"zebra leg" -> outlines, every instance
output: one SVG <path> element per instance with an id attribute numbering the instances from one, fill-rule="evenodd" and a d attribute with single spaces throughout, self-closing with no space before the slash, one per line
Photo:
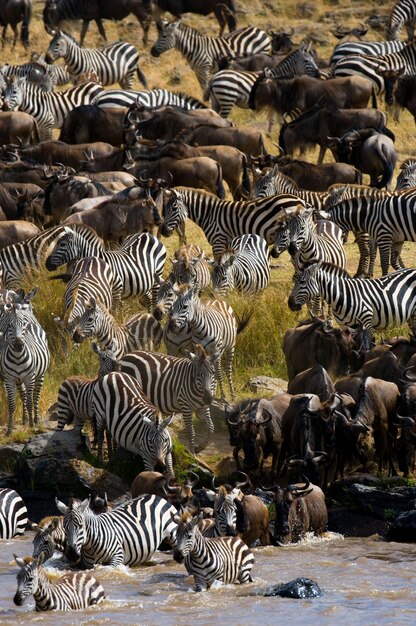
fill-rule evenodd
<path id="1" fill-rule="evenodd" d="M 26 385 L 26 401 L 27 409 L 29 417 L 29 424 L 31 428 L 34 424 L 33 419 L 33 409 L 34 401 L 33 403 L 34 391 L 34 380 L 30 380 Z"/>
<path id="2" fill-rule="evenodd" d="M 165 464 L 167 476 L 173 478 L 175 477 L 174 469 L 173 468 L 173 464 L 172 453 L 170 452 L 166 454 L 165 459 Z"/>
<path id="3" fill-rule="evenodd" d="M 371 254 L 370 253 L 369 238 L 367 233 L 356 233 L 356 242 L 358 246 L 360 254 L 359 264 L 356 272 L 354 277 L 365 277 L 371 275 L 369 267 Z"/>
<path id="4" fill-rule="evenodd" d="M 209 442 L 214 432 L 214 425 L 212 420 L 209 406 L 205 406 L 195 411 L 197 416 L 201 421 L 205 423 L 207 429 L 206 432 L 205 437 L 202 443 L 198 448 L 198 451 L 205 449 Z"/>
<path id="5" fill-rule="evenodd" d="M 223 379 L 221 363 L 221 356 L 219 356 L 215 361 L 214 365 L 215 371 L 215 377 L 219 387 L 220 393 L 220 397 L 225 400 L 225 393 L 223 383 Z"/>
<path id="6" fill-rule="evenodd" d="M 15 402 L 15 384 L 11 381 L 5 379 L 4 383 L 8 399 L 8 410 L 9 410 L 7 431 L 6 432 L 6 436 L 10 436 L 12 432 L 13 428 L 13 422 L 16 405 Z M 27 417 L 25 415 L 26 407 L 26 403 L 24 400 L 23 409 L 23 425 L 27 421 Z M 23 396 L 22 399 L 23 402 Z"/>
<path id="7" fill-rule="evenodd" d="M 392 242 L 390 237 L 384 237 L 377 241 L 380 255 L 380 260 L 383 277 L 388 274 L 392 249 Z"/>
<path id="8" fill-rule="evenodd" d="M 33 399 L 34 419 L 34 423 L 37 424 L 39 423 L 39 405 L 40 395 L 44 380 L 44 376 L 36 378 L 33 391 Z"/>
<path id="9" fill-rule="evenodd" d="M 227 378 L 231 396 L 232 400 L 236 399 L 235 398 L 235 392 L 233 383 L 232 374 L 234 355 L 234 351 L 235 347 L 233 346 L 225 351 L 225 373 Z"/>
<path id="10" fill-rule="evenodd" d="M 391 266 L 396 270 L 403 269 L 406 267 L 405 266 L 402 260 L 401 255 L 402 249 L 404 242 L 395 242 L 393 245 L 391 252 Z"/>
<path id="11" fill-rule="evenodd" d="M 195 454 L 195 432 L 193 424 L 193 419 L 192 410 L 190 410 L 188 406 L 182 406 L 181 409 L 182 414 L 185 424 L 188 442 L 189 451 L 193 454 Z"/>

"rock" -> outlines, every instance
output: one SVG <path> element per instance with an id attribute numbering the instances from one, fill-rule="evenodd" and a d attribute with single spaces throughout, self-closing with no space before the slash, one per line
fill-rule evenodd
<path id="1" fill-rule="evenodd" d="M 385 510 L 396 512 L 406 509 L 408 498 L 402 493 L 391 490 L 384 490 L 355 483 L 349 487 L 348 493 L 362 510 L 366 510 L 376 517 L 385 518 Z"/>
<path id="2" fill-rule="evenodd" d="M 387 541 L 406 542 L 416 542 L 416 510 L 411 510 L 399 514 L 394 521 L 386 537 Z"/>
<path id="3" fill-rule="evenodd" d="M 25 459 L 48 457 L 52 457 L 58 459 L 70 459 L 74 458 L 83 459 L 86 452 L 90 452 L 90 445 L 88 436 L 79 431 L 71 430 L 59 431 L 46 432 L 35 436 L 26 443 L 20 456 Z"/>
<path id="4" fill-rule="evenodd" d="M 0 473 L 13 473 L 15 468 L 16 463 L 23 449 L 24 445 L 22 444 L 7 444 L 0 447 Z"/>
<path id="5" fill-rule="evenodd" d="M 301 599 L 321 597 L 322 593 L 320 587 L 316 582 L 310 579 L 301 577 L 302 578 L 297 578 L 287 583 L 282 583 L 270 589 L 263 594 L 267 597 L 274 596 L 278 596 L 288 598 L 297 598 Z"/>
<path id="6" fill-rule="evenodd" d="M 251 379 L 246 383 L 245 387 L 254 393 L 268 392 L 275 394 L 286 393 L 287 389 L 287 382 L 282 379 L 278 378 L 274 378 L 267 376 L 258 376 Z"/>
<path id="7" fill-rule="evenodd" d="M 344 508 L 328 509 L 328 530 L 339 533 L 346 537 L 368 537 L 377 534 L 384 538 L 387 535 L 392 524 L 385 520 L 377 519 L 368 514 L 351 510 Z"/>

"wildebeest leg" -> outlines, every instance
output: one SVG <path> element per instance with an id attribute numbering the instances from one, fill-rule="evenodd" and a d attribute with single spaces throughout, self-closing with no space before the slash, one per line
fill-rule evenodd
<path id="1" fill-rule="evenodd" d="M 322 164 L 323 162 L 324 157 L 327 149 L 325 146 L 320 146 L 319 154 L 318 159 L 318 164 Z"/>
<path id="2" fill-rule="evenodd" d="M 83 20 L 82 25 L 80 36 L 80 45 L 83 46 L 85 37 L 89 27 L 89 20 Z"/>
<path id="3" fill-rule="evenodd" d="M 17 42 L 18 36 L 18 30 L 17 25 L 11 25 L 11 27 L 13 31 L 13 42 L 12 47 L 15 48 Z"/>
<path id="4" fill-rule="evenodd" d="M 2 32 L 2 46 L 4 49 L 5 43 L 5 39 L 7 28 L 7 24 L 6 24 L 3 29 Z"/>
<path id="5" fill-rule="evenodd" d="M 104 40 L 105 41 L 107 41 L 107 39 L 103 24 L 101 18 L 96 18 L 95 21 L 97 25 L 99 33 Z"/>

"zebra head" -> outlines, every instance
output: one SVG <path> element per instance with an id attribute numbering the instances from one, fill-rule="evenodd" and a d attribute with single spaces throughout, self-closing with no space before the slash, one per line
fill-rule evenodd
<path id="1" fill-rule="evenodd" d="M 163 222 L 160 228 L 160 231 L 163 236 L 168 237 L 172 234 L 173 230 L 185 222 L 188 216 L 187 210 L 180 192 L 173 189 L 171 190 L 165 190 L 163 195 L 168 199 L 164 207 L 164 217 Z"/>
<path id="2" fill-rule="evenodd" d="M 147 435 L 139 443 L 139 454 L 143 459 L 144 465 L 146 470 L 153 471 L 156 466 L 164 467 L 168 470 L 168 474 L 173 475 L 173 469 L 171 464 L 172 442 L 170 433 L 167 427 L 171 422 L 174 416 L 170 416 L 164 420 L 161 420 L 158 415 L 155 422 L 147 417 L 142 418 L 147 427 Z"/>
<path id="3" fill-rule="evenodd" d="M 274 165 L 274 167 L 270 169 L 263 175 L 261 170 L 256 170 L 256 175 L 259 171 L 260 175 L 255 182 L 253 193 L 254 198 L 268 197 L 279 193 L 276 184 L 275 178 L 278 173 L 278 165 Z"/>
<path id="4" fill-rule="evenodd" d="M 341 202 L 351 196 L 352 189 L 347 185 L 345 186 L 334 186 L 330 187 L 328 196 L 325 199 L 324 206 L 325 210 L 333 207 Z"/>
<path id="5" fill-rule="evenodd" d="M 47 525 L 43 527 L 41 527 L 36 524 L 32 524 L 31 529 L 37 532 L 36 533 L 33 540 L 33 551 L 32 556 L 37 559 L 41 554 L 44 561 L 45 561 L 52 557 L 57 547 L 53 536 L 61 527 L 61 518 L 57 517 L 52 517 Z"/>
<path id="6" fill-rule="evenodd" d="M 73 329 L 72 338 L 73 342 L 78 344 L 83 342 L 85 338 L 91 337 L 96 335 L 99 324 L 103 314 L 102 308 L 96 302 L 95 298 L 91 297 L 90 302 L 84 302 L 85 310 L 79 318 Z"/>
<path id="7" fill-rule="evenodd" d="M 45 56 L 45 61 L 51 64 L 56 60 L 60 58 L 64 58 L 67 54 L 71 42 L 77 45 L 74 39 L 65 33 L 59 30 L 55 31 L 52 31 L 53 37 L 49 45 L 47 52 Z"/>
<path id="8" fill-rule="evenodd" d="M 45 261 L 45 265 L 48 270 L 52 271 L 71 260 L 77 258 L 76 233 L 71 229 L 67 227 L 64 227 L 64 233 L 58 240 L 55 245 L 55 246 Z"/>
<path id="9" fill-rule="evenodd" d="M 120 364 L 116 356 L 115 351 L 116 347 L 113 342 L 107 350 L 101 350 L 97 344 L 93 342 L 91 345 L 93 350 L 97 354 L 99 361 L 99 366 L 98 377 L 101 378 L 110 373 L 116 371 L 120 371 Z"/>
<path id="10" fill-rule="evenodd" d="M 185 291 L 177 290 L 177 298 L 168 314 L 169 321 L 168 326 L 169 330 L 174 333 L 179 333 L 187 328 L 192 317 L 194 309 L 194 306 L 199 300 L 197 293 L 198 289 L 197 287 L 193 287 Z"/>
<path id="11" fill-rule="evenodd" d="M 191 553 L 194 547 L 197 533 L 199 534 L 198 527 L 198 523 L 202 520 L 203 516 L 202 511 L 198 516 L 192 517 L 188 510 L 179 515 L 172 515 L 173 522 L 178 523 L 176 537 L 176 548 L 174 552 L 174 559 L 180 561 Z"/>
<path id="12" fill-rule="evenodd" d="M 176 43 L 177 33 L 181 24 L 180 20 L 173 22 L 169 22 L 166 20 L 158 20 L 157 25 L 159 35 L 157 40 L 151 49 L 151 55 L 154 57 L 159 57 L 163 53 L 175 47 Z"/>
<path id="13" fill-rule="evenodd" d="M 214 507 L 214 513 L 217 529 L 222 536 L 237 536 L 237 510 L 236 499 L 239 493 L 239 489 L 233 489 L 229 494 L 224 486 L 221 486 L 216 497 Z"/>
<path id="14" fill-rule="evenodd" d="M 25 86 L 27 85 L 27 81 L 25 77 L 13 77 L 9 82 L 4 93 L 3 104 L 3 111 L 14 111 L 19 109 L 23 103 Z"/>
<path id="15" fill-rule="evenodd" d="M 17 575 L 17 589 L 13 600 L 15 605 L 22 606 L 27 598 L 36 591 L 38 584 L 38 578 L 39 566 L 43 561 L 42 557 L 33 559 L 32 557 L 21 558 L 16 555 L 14 555 L 15 560 L 20 569 Z"/>
<path id="16" fill-rule="evenodd" d="M 64 517 L 63 524 L 67 541 L 67 545 L 66 556 L 70 561 L 75 563 L 79 561 L 81 557 L 81 551 L 82 547 L 86 542 L 86 535 L 85 516 L 84 512 L 88 509 L 89 502 L 88 498 L 81 503 L 71 500 L 70 505 L 67 506 L 56 498 L 56 504 L 59 511 Z"/>
<path id="17" fill-rule="evenodd" d="M 401 170 L 397 178 L 395 191 L 399 191 L 416 187 L 416 161 L 413 160 L 409 160 L 401 165 Z"/>
<path id="18" fill-rule="evenodd" d="M 212 275 L 212 284 L 214 292 L 222 297 L 226 296 L 227 292 L 234 289 L 234 278 L 233 265 L 235 261 L 235 255 L 227 252 L 222 255 L 221 256 L 218 261 L 214 261 Z"/>
<path id="19" fill-rule="evenodd" d="M 204 253 L 202 251 L 201 254 L 195 257 L 191 258 L 185 257 L 179 260 L 177 259 L 171 259 L 173 270 L 174 275 L 178 284 L 194 285 L 197 284 L 198 277 L 197 276 L 197 266 L 204 257 Z"/>
<path id="20" fill-rule="evenodd" d="M 197 344 L 194 349 L 195 353 L 188 352 L 187 357 L 192 361 L 193 367 L 193 381 L 195 386 L 202 394 L 202 401 L 206 404 L 211 404 L 213 400 L 215 392 L 215 363 L 220 357 L 220 353 L 217 352 L 209 356 L 201 345 Z"/>
<path id="21" fill-rule="evenodd" d="M 297 254 L 305 241 L 311 228 L 313 209 L 304 210 L 300 213 L 300 209 L 296 209 L 295 213 L 289 220 L 287 224 L 288 238 L 288 250 L 290 255 L 292 256 Z"/>
<path id="22" fill-rule="evenodd" d="M 286 61 L 289 62 L 289 57 L 292 56 L 291 61 L 293 69 L 293 74 L 298 76 L 303 75 L 308 75 L 317 78 L 321 76 L 313 54 L 311 50 L 312 41 L 308 44 L 302 43 L 298 49 L 286 57 Z"/>
<path id="23" fill-rule="evenodd" d="M 310 301 L 311 299 L 320 295 L 320 291 L 317 276 L 317 272 L 320 266 L 319 262 L 306 266 L 302 272 L 295 277 L 295 284 L 289 297 L 288 302 L 289 308 L 293 311 L 298 311 L 301 309 L 302 305 Z"/>
<path id="24" fill-rule="evenodd" d="M 155 281 L 159 286 L 157 294 L 156 305 L 153 314 L 156 320 L 161 320 L 170 311 L 177 296 L 175 292 L 175 278 L 172 272 L 165 282 L 158 274 L 154 274 Z"/>
<path id="25" fill-rule="evenodd" d="M 22 350 L 25 344 L 26 333 L 29 324 L 29 320 L 26 316 L 26 311 L 13 304 L 9 303 L 4 306 L 4 314 L 1 320 L 1 325 L 3 329 L 3 341 L 11 346 L 16 350 Z"/>

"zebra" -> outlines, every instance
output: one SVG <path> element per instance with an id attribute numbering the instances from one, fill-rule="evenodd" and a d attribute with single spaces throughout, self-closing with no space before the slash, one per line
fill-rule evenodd
<path id="1" fill-rule="evenodd" d="M 168 427 L 173 418 L 172 414 L 162 422 L 155 407 L 144 394 L 139 384 L 129 375 L 119 372 L 112 372 L 97 380 L 94 387 L 91 404 L 93 417 L 97 430 L 98 458 L 102 460 L 103 433 L 106 428 L 115 442 L 130 452 L 141 456 L 146 470 L 153 471 L 157 464 L 165 465 L 168 476 L 174 476 L 172 457 L 172 442 Z"/>
<path id="2" fill-rule="evenodd" d="M 370 41 L 346 41 L 339 44 L 335 47 L 330 59 L 330 65 L 333 65 L 341 59 L 347 56 L 355 56 L 359 55 L 366 56 L 376 56 L 394 53 L 400 51 L 405 47 L 406 43 L 401 41 Z"/>
<path id="3" fill-rule="evenodd" d="M 351 231 L 367 233 L 370 238 L 374 240 L 379 248 L 381 265 L 383 275 L 388 274 L 392 249 L 395 243 L 395 249 L 396 259 L 400 254 L 401 244 L 405 241 L 416 241 L 416 191 L 412 189 L 395 195 L 389 195 L 379 199 L 374 199 L 365 195 L 347 199 L 319 214 L 322 218 L 331 220 L 345 232 Z M 363 239 L 361 252 L 363 259 L 361 263 L 362 269 L 367 268 L 369 257 L 368 246 Z"/>
<path id="4" fill-rule="evenodd" d="M 158 290 L 156 296 L 155 307 L 153 311 L 153 315 L 157 320 L 161 320 L 168 315 L 173 305 L 176 300 L 179 287 L 176 282 L 173 272 L 171 272 L 166 281 L 159 277 L 157 278 Z M 167 322 L 163 329 L 163 341 L 166 347 L 168 354 L 172 356 L 184 356 L 187 350 L 192 350 L 192 338 L 190 334 L 188 324 L 182 330 L 172 329 Z"/>
<path id="5" fill-rule="evenodd" d="M 216 489 L 217 493 L 214 500 L 214 519 L 203 519 L 199 522 L 198 526 L 201 533 L 204 537 L 214 537 L 235 535 L 237 526 L 237 507 L 238 497 L 241 492 L 239 489 L 233 489 L 229 492 L 226 487 L 223 485 Z"/>
<path id="6" fill-rule="evenodd" d="M 10 81 L 5 90 L 3 102 L 3 110 L 13 111 L 19 109 L 33 116 L 37 120 L 41 141 L 54 139 L 52 132 L 54 128 L 61 128 L 68 113 L 74 108 L 83 104 L 90 104 L 95 96 L 103 90 L 101 86 L 92 82 L 87 82 L 60 92 L 46 92 L 36 84 L 28 82 L 25 77 L 14 77 Z"/>
<path id="7" fill-rule="evenodd" d="M 108 264 L 116 278 L 122 282 L 121 299 L 137 296 L 145 296 L 155 305 L 158 277 L 162 274 L 166 259 L 166 249 L 162 242 L 149 233 L 140 233 L 126 238 L 121 249 L 117 250 L 107 250 L 103 243 L 94 230 L 84 226 L 77 229 L 65 227 L 61 236 L 45 261 L 46 268 L 51 271 L 66 263 L 88 256 L 93 256 L 101 258 Z"/>
<path id="8" fill-rule="evenodd" d="M 144 393 L 150 401 L 162 414 L 181 413 L 184 419 L 190 453 L 195 454 L 195 433 L 192 421 L 193 411 L 204 424 L 206 429 L 203 441 L 197 450 L 205 449 L 214 431 L 214 425 L 211 418 L 209 405 L 213 398 L 213 391 L 215 386 L 214 365 L 218 355 L 208 356 L 203 348 L 197 345 L 195 349 L 195 354 L 188 352 L 186 358 L 181 358 L 160 353 L 137 351 L 126 355 L 117 362 L 121 371 L 133 377 L 139 384 Z"/>
<path id="9" fill-rule="evenodd" d="M 301 306 L 313 298 L 320 296 L 331 306 L 335 318 L 338 323 L 347 325 L 362 324 L 366 336 L 363 340 L 363 349 L 368 350 L 370 346 L 370 337 L 374 328 L 385 328 L 392 325 L 400 325 L 408 322 L 412 333 L 416 333 L 416 269 L 401 269 L 380 278 L 373 279 L 353 278 L 344 270 L 329 264 L 318 262 L 305 267 L 301 274 L 295 277 L 295 284 L 288 300 L 289 308 L 294 311 L 300 310 Z"/>
<path id="10" fill-rule="evenodd" d="M 305 203 L 295 195 L 289 194 L 280 194 L 275 196 L 245 201 L 231 201 L 221 200 L 208 193 L 180 187 L 164 191 L 167 201 L 164 207 L 163 221 L 160 231 L 163 236 L 169 237 L 177 226 L 189 218 L 201 228 L 212 247 L 213 253 L 215 259 L 228 250 L 230 242 L 236 237 L 246 234 L 256 234 L 262 236 L 270 246 L 273 242 L 277 226 L 277 217 L 282 210 L 299 206 L 306 208 Z"/>
<path id="11" fill-rule="evenodd" d="M 195 591 L 199 592 L 210 588 L 216 579 L 226 583 L 244 583 L 252 581 L 250 573 L 254 564 L 254 557 L 252 552 L 244 542 L 239 537 L 226 537 L 204 538 L 199 529 L 198 524 L 203 514 L 194 517 L 188 512 L 184 512 L 181 516 L 175 515 L 174 519 L 177 524 L 177 543 L 175 551 L 175 558 L 180 561 L 184 558 L 184 563 L 188 573 L 194 577 L 195 585 Z"/>
<path id="12" fill-rule="evenodd" d="M 57 65 L 55 66 L 44 64 L 39 61 L 34 61 L 28 63 L 17 65 L 9 64 L 5 64 L 0 67 L 0 72 L 4 77 L 9 78 L 15 76 L 22 77 L 26 77 L 28 81 L 38 84 L 43 85 L 45 77 L 51 80 L 53 86 L 59 86 L 67 84 L 71 81 L 71 76 L 64 66 Z"/>
<path id="13" fill-rule="evenodd" d="M 387 37 L 391 40 L 398 40 L 402 27 L 406 26 L 409 43 L 414 40 L 414 34 L 416 23 L 416 5 L 414 0 L 398 0 L 391 10 L 389 21 L 387 28 Z"/>
<path id="14" fill-rule="evenodd" d="M 400 165 L 400 170 L 401 170 L 397 178 L 396 184 L 395 191 L 402 191 L 414 188 L 416 187 L 416 160 L 409 159 Z"/>
<path id="15" fill-rule="evenodd" d="M 107 309 L 91 297 L 84 312 L 76 323 L 73 332 L 72 338 L 75 343 L 81 343 L 86 337 L 90 338 L 95 337 L 100 347 L 104 350 L 111 348 L 114 358 L 118 359 L 125 354 L 134 350 L 157 350 L 162 340 L 163 332 L 161 325 L 151 314 L 143 313 L 136 314 L 123 324 L 119 325 Z"/>
<path id="16" fill-rule="evenodd" d="M 184 24 L 179 20 L 171 22 L 162 19 L 159 23 L 159 36 L 151 51 L 151 56 L 158 57 L 169 49 L 177 48 L 187 60 L 193 70 L 203 90 L 207 88 L 210 74 L 217 69 L 219 60 L 224 57 L 242 56 L 264 52 L 270 52 L 271 44 L 270 37 L 266 32 L 252 26 L 235 31 L 224 37 L 212 37 L 204 36 L 198 31 Z"/>
<path id="17" fill-rule="evenodd" d="M 251 295 L 263 290 L 267 287 L 270 280 L 270 255 L 266 241 L 258 235 L 246 235 L 232 239 L 230 246 L 231 251 L 222 255 L 219 261 L 214 262 L 212 277 L 212 287 L 223 298 L 228 291 L 235 289 L 243 293 Z"/>
<path id="18" fill-rule="evenodd" d="M 62 328 L 72 333 L 75 320 L 83 314 L 91 301 L 91 298 L 105 305 L 108 309 L 115 308 L 119 308 L 121 300 L 122 286 L 121 281 L 118 276 L 115 276 L 109 264 L 103 259 L 96 257 L 85 257 L 75 263 L 71 277 L 66 287 L 64 295 L 64 315 L 62 320 L 58 317 L 54 317 L 54 321 Z M 55 277 L 62 278 L 62 275 Z"/>
<path id="19" fill-rule="evenodd" d="M 177 285 L 186 284 L 191 286 L 196 285 L 201 290 L 209 286 L 211 279 L 210 268 L 204 252 L 199 246 L 192 244 L 183 244 L 175 253 L 175 257 L 171 259 L 173 279 Z"/>
<path id="20" fill-rule="evenodd" d="M 221 357 L 225 352 L 225 371 L 229 386 L 231 397 L 235 398 L 235 394 L 232 377 L 232 371 L 236 338 L 239 333 L 243 331 L 249 321 L 249 317 L 237 321 L 236 316 L 232 308 L 224 301 L 216 300 L 203 303 L 199 298 L 197 293 L 198 289 L 194 287 L 184 292 L 180 292 L 168 315 L 168 327 L 172 333 L 187 330 L 191 341 L 195 343 L 200 343 L 209 354 L 215 354 L 215 377 L 220 389 L 221 398 L 225 398 L 221 362 Z"/>
<path id="21" fill-rule="evenodd" d="M 223 117 L 228 117 L 234 105 L 247 109 L 249 108 L 249 99 L 252 87 L 262 72 L 258 72 L 227 70 L 221 70 L 212 77 L 204 95 L 204 100 L 211 100 L 211 107 Z M 319 77 L 319 71 L 309 47 L 302 43 L 299 48 L 288 55 L 275 67 L 266 71 L 268 77 L 281 78 L 293 78 L 304 74 Z"/>
<path id="22" fill-rule="evenodd" d="M 106 513 L 96 516 L 88 511 L 88 499 L 77 507 L 72 505 L 68 506 L 56 499 L 56 503 L 59 511 L 64 517 L 64 526 L 67 539 L 67 556 L 73 561 L 78 561 L 77 565 L 90 570 L 96 563 L 116 567 L 122 564 L 133 566 L 141 564 L 150 559 L 164 539 L 175 548 L 177 526 L 172 517 L 177 510 L 163 498 L 153 495 L 145 495 L 129 501 Z"/>
<path id="23" fill-rule="evenodd" d="M 14 555 L 15 560 L 20 569 L 17 575 L 17 590 L 13 599 L 15 605 L 22 606 L 29 595 L 33 595 L 37 611 L 61 610 L 59 611 L 80 610 L 99 603 L 105 599 L 105 593 L 102 586 L 91 573 L 83 572 L 71 572 L 63 575 L 55 582 L 51 582 L 44 572 L 42 557 L 35 558 L 31 557 L 21 558 Z"/>
<path id="24" fill-rule="evenodd" d="M 17 386 L 21 397 L 23 406 L 23 424 L 26 424 L 28 417 L 30 427 L 39 422 L 39 400 L 45 374 L 50 362 L 50 356 L 46 334 L 37 321 L 33 322 L 33 316 L 26 313 L 19 304 L 5 304 L 5 314 L 2 320 L 3 335 L 0 345 L 0 371 L 8 398 L 8 422 L 6 435 L 10 436 L 13 431 L 15 407 L 15 391 Z"/>
<path id="25" fill-rule="evenodd" d="M 28 521 L 27 513 L 27 509 L 21 497 L 15 490 L 7 488 L 2 488 L 0 491 L 0 539 L 11 539 L 16 536 L 23 535 Z"/>
<path id="26" fill-rule="evenodd" d="M 133 105 L 142 106 L 148 108 L 159 108 L 165 106 L 176 106 L 187 110 L 198 109 L 207 109 L 206 105 L 199 100 L 182 92 L 174 92 L 160 88 L 147 91 L 119 90 L 106 90 L 99 94 L 94 98 L 93 103 L 101 107 L 124 107 L 128 108 Z"/>
<path id="27" fill-rule="evenodd" d="M 97 49 L 81 48 L 74 38 L 64 31 L 56 31 L 50 43 L 46 55 L 47 62 L 52 62 L 60 58 L 64 60 L 68 71 L 75 76 L 94 71 L 100 84 L 105 86 L 118 83 L 122 89 L 130 89 L 133 83 L 134 73 L 136 69 L 139 78 L 145 88 L 147 87 L 146 80 L 138 65 L 139 53 L 134 46 L 125 42 L 119 42 Z"/>

